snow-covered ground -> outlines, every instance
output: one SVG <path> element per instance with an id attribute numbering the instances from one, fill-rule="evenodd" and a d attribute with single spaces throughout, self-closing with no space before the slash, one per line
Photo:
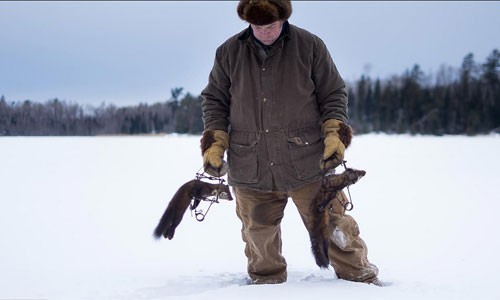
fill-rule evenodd
<path id="1" fill-rule="evenodd" d="M 246 265 L 240 233 L 240 224 L 234 213 L 235 202 L 222 202 L 213 206 L 204 222 L 198 222 L 187 214 L 180 225 L 173 240 L 153 240 L 152 232 L 172 195 L 181 184 L 193 178 L 201 165 L 199 136 L 109 137 L 80 138 L 32 137 L 0 138 L 0 299 L 319 299 L 500 299 L 500 241 L 500 189 L 500 136 L 464 137 L 427 137 L 393 136 L 370 134 L 355 137 L 346 157 L 349 166 L 367 170 L 367 175 L 350 189 L 355 207 L 351 214 L 358 220 L 362 236 L 369 246 L 369 259 L 380 268 L 380 279 L 394 283 L 385 288 L 338 280 L 332 271 L 320 271 L 314 263 L 307 234 L 292 203 L 288 205 L 283 224 L 283 250 L 289 266 L 289 278 L 286 284 L 245 286 Z"/>

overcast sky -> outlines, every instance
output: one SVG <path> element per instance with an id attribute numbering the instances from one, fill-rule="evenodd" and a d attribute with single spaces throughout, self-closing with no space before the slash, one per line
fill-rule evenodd
<path id="1" fill-rule="evenodd" d="M 236 14 L 237 1 L 170 1 L 158 2 L 110 1 L 67 2 L 15 1 L 9 2 L 1 1 L 0 6 L 0 95 L 4 95 L 8 101 L 22 101 L 26 99 L 43 102 L 56 97 L 69 102 L 97 105 L 101 103 L 124 105 L 159 102 L 170 98 L 170 89 L 180 87 L 197 96 L 206 84 L 217 46 L 247 26 Z M 458 67 L 466 54 L 472 51 L 477 62 L 483 62 L 493 49 L 500 48 L 500 2 L 458 1 L 433 2 L 429 1 L 406 2 L 348 1 L 344 2 L 322 1 L 293 1 L 293 12 L 289 22 L 315 33 L 324 40 L 342 76 L 348 80 L 354 80 L 367 71 L 373 77 L 385 78 L 393 74 L 400 74 L 418 63 L 425 73 L 436 72 L 442 64 Z"/>

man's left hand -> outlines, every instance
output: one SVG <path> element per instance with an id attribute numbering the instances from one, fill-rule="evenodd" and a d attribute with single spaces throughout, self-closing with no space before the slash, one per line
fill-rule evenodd
<path id="1" fill-rule="evenodd" d="M 324 136 L 324 147 L 325 145 L 323 156 L 320 160 L 320 168 L 325 171 L 336 167 L 341 164 L 343 160 L 346 147 L 344 143 L 341 140 L 339 134 L 342 128 L 350 128 L 342 122 L 338 120 L 334 119 L 329 119 L 323 123 L 322 128 L 322 132 Z"/>

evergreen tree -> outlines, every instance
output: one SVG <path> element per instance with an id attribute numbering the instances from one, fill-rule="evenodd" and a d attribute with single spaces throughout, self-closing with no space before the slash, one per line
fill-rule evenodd
<path id="1" fill-rule="evenodd" d="M 184 133 L 197 134 L 202 133 L 203 129 L 202 113 L 201 108 L 201 97 L 194 97 L 188 93 L 181 101 L 176 114 L 176 132 L 180 133 Z"/>

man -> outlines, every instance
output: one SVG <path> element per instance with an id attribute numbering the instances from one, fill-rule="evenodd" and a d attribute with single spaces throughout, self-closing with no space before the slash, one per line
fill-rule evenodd
<path id="1" fill-rule="evenodd" d="M 309 207 L 321 184 L 322 172 L 338 166 L 343 159 L 345 147 L 350 143 L 350 128 L 347 124 L 347 98 L 345 85 L 323 41 L 314 35 L 287 22 L 292 12 L 291 2 L 284 0 L 241 0 L 237 7 L 238 16 L 249 23 L 249 27 L 226 41 L 216 50 L 215 61 L 206 87 L 202 92 L 202 105 L 204 129 L 201 145 L 206 172 L 215 176 L 224 176 L 228 169 L 228 183 L 235 189 L 237 214 L 242 222 L 242 238 L 246 244 L 245 253 L 248 259 L 248 273 L 253 284 L 281 283 L 287 280 L 286 262 L 281 252 L 281 237 L 280 224 L 288 197 L 293 200 L 307 229 L 311 227 Z M 347 280 L 378 284 L 378 269 L 368 261 L 366 245 L 360 237 L 357 225 L 353 218 L 344 214 L 345 210 L 340 203 L 346 201 L 345 195 L 340 192 L 338 198 L 331 202 L 330 216 L 337 224 L 329 246 L 328 255 L 338 277 Z M 349 131 L 349 135 L 339 136 L 339 130 Z M 227 149 L 228 164 L 222 160 Z"/>

